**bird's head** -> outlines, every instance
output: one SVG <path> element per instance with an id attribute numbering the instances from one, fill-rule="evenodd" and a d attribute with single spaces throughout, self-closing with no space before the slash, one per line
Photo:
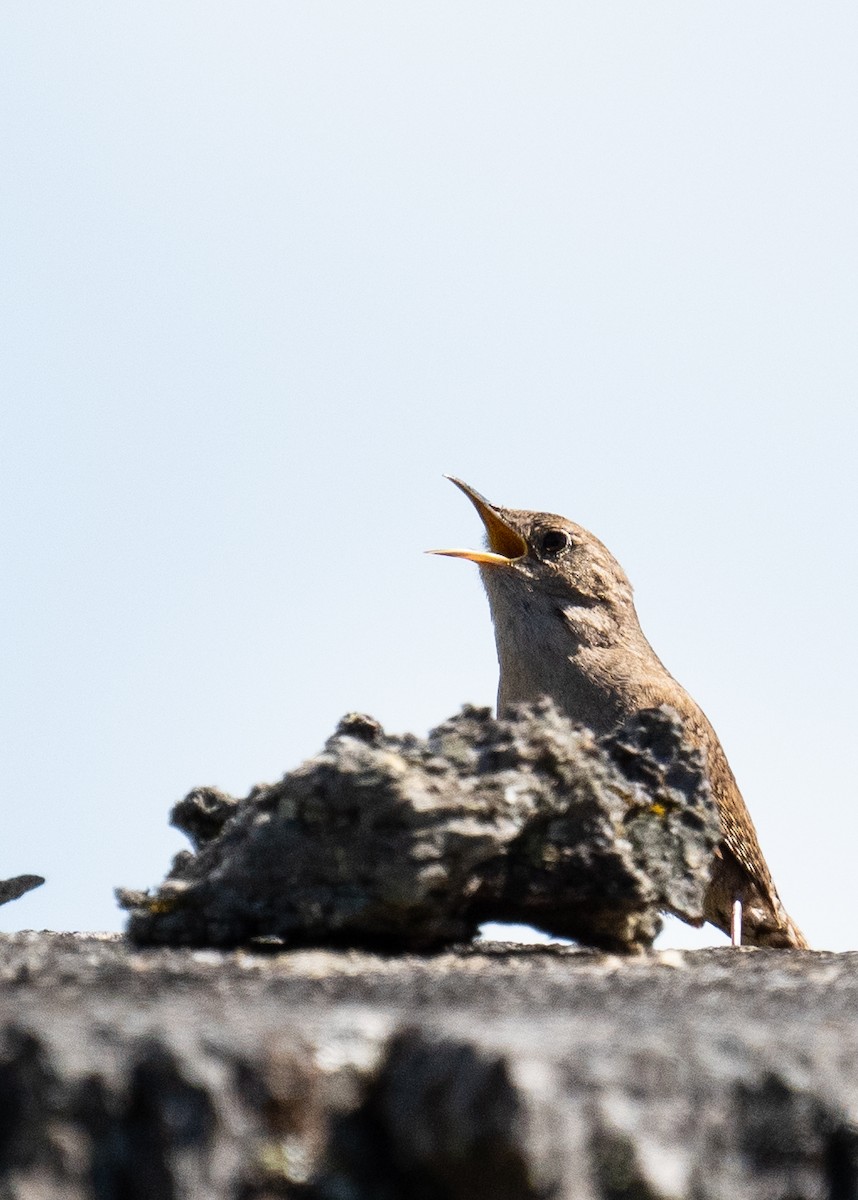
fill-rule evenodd
<path id="1" fill-rule="evenodd" d="M 462 480 L 448 477 L 472 502 L 483 522 L 487 546 L 485 550 L 452 549 L 436 550 L 431 553 L 466 559 L 479 565 L 496 620 L 500 609 L 514 602 L 523 615 L 543 607 L 562 612 L 575 609 L 614 610 L 616 619 L 633 606 L 631 585 L 620 565 L 600 540 L 584 528 L 561 516 L 549 513 L 503 508 L 492 504 Z"/>

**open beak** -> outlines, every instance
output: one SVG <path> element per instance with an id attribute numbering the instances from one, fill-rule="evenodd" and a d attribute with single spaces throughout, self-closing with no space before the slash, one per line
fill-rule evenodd
<path id="1" fill-rule="evenodd" d="M 446 549 L 427 551 L 430 553 L 466 559 L 478 564 L 491 565 L 509 565 L 527 554 L 527 544 L 522 535 L 504 520 L 498 511 L 481 495 L 462 481 L 452 476 L 446 476 L 470 499 L 483 521 L 490 549 L 486 551 L 481 551 L 462 549 Z"/>

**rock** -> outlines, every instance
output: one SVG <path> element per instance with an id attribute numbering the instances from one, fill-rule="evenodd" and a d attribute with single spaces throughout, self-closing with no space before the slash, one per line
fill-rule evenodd
<path id="1" fill-rule="evenodd" d="M 29 891 L 45 883 L 44 877 L 31 874 L 24 874 L 4 880 L 0 880 L 0 905 L 4 904 L 21 897 Z"/>
<path id="2" fill-rule="evenodd" d="M 664 910 L 699 925 L 719 826 L 700 754 L 684 741 L 678 716 L 667 708 L 643 712 L 602 740 L 573 725 L 548 702 L 522 708 L 508 720 L 494 720 L 487 709 L 467 707 L 425 738 L 387 735 L 372 718 L 354 713 L 343 720 L 321 754 L 271 786 L 259 787 L 238 801 L 214 789 L 198 788 L 175 807 L 171 820 L 188 834 L 197 852 L 180 855 L 154 895 L 120 891 L 120 901 L 131 910 L 127 933 L 137 943 L 228 947 L 268 938 L 289 945 L 333 945 L 423 951 L 470 940 L 487 921 L 523 922 L 604 950 L 637 951 L 653 943 Z"/>
<path id="3" fill-rule="evenodd" d="M 574 948 L 489 945 L 432 956 L 387 956 L 355 951 L 301 950 L 272 953 L 132 947 L 117 935 L 19 934 L 0 936 L 0 1196 L 9 1200 L 128 1197 L 138 1200 L 267 1200 L 278 1196 L 302 1200 L 617 1200 L 634 1196 L 646 1200 L 845 1200 L 858 1194 L 858 955 L 731 949 L 618 957 Z"/>

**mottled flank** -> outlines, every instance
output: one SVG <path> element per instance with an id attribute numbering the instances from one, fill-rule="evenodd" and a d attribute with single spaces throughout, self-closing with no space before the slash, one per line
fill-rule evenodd
<path id="1" fill-rule="evenodd" d="M 572 723 L 546 700 L 496 721 L 487 709 L 467 708 L 422 738 L 387 735 L 371 717 L 354 714 L 344 719 L 321 753 L 272 786 L 258 787 L 240 802 L 212 789 L 197 789 L 173 809 L 172 822 L 187 832 L 198 852 L 179 855 L 165 881 L 153 894 L 122 892 L 119 898 L 130 911 L 128 934 L 137 943 L 231 946 L 275 938 L 288 945 L 331 945 L 426 950 L 468 941 L 486 921 L 523 922 L 584 944 L 622 952 L 650 946 L 666 910 L 699 925 L 720 832 L 701 755 L 685 740 L 681 723 L 668 709 L 642 712 L 602 739 Z"/>

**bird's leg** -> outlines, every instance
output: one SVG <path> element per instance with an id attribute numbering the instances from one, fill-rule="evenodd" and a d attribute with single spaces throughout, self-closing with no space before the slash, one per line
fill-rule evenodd
<path id="1" fill-rule="evenodd" d="M 743 905 L 741 899 L 734 899 L 732 907 L 731 924 L 731 942 L 733 946 L 741 946 L 742 942 L 742 919 Z"/>

